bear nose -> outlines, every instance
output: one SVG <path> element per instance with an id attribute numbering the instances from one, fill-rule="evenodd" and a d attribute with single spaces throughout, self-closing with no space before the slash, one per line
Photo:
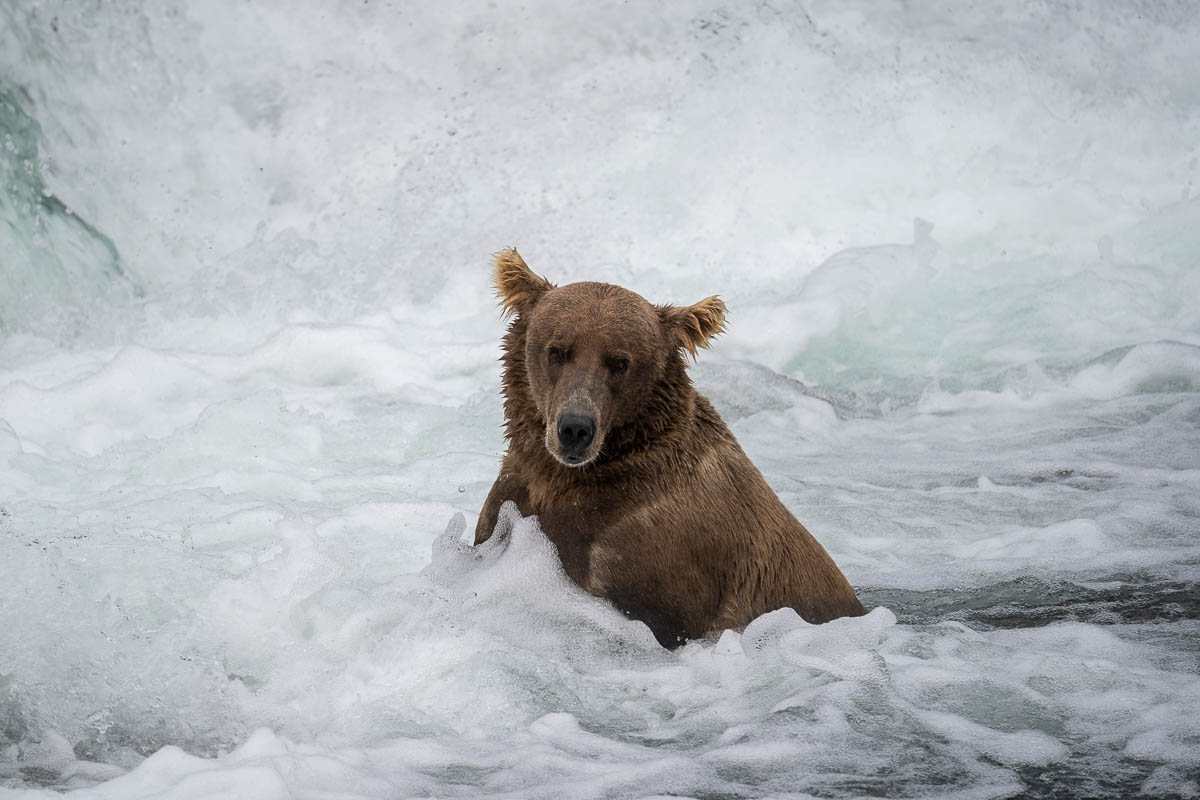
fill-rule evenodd
<path id="1" fill-rule="evenodd" d="M 591 417 L 576 414 L 564 413 L 558 418 L 557 431 L 559 441 L 565 453 L 572 455 L 582 455 L 582 453 L 593 440 L 595 433 L 595 420 Z"/>

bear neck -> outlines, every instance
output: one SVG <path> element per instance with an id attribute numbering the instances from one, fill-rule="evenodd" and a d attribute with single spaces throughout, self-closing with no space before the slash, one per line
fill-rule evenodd
<path id="1" fill-rule="evenodd" d="M 572 468 L 562 464 L 549 453 L 544 442 L 545 424 L 534 403 L 525 363 L 526 323 L 518 316 L 510 325 L 502 344 L 502 388 L 509 452 L 570 483 L 584 483 L 603 480 L 614 470 L 624 474 L 635 460 L 652 470 L 651 462 L 670 457 L 670 452 L 681 446 L 694 422 L 697 395 L 687 374 L 685 361 L 681 351 L 672 352 L 637 419 L 609 429 L 600 453 L 594 463 L 582 468 Z"/>

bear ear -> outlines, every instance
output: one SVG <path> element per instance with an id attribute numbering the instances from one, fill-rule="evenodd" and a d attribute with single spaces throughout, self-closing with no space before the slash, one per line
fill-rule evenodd
<path id="1" fill-rule="evenodd" d="M 549 281 L 531 271 L 514 247 L 495 253 L 493 262 L 495 286 L 506 316 L 515 313 L 519 314 L 528 311 L 543 294 L 555 287 Z"/>
<path id="2" fill-rule="evenodd" d="M 710 346 L 711 339 L 724 331 L 726 306 L 717 296 L 712 296 L 693 305 L 685 307 L 671 306 L 658 306 L 657 310 L 668 334 L 674 337 L 677 346 L 684 348 L 695 358 L 698 348 Z"/>

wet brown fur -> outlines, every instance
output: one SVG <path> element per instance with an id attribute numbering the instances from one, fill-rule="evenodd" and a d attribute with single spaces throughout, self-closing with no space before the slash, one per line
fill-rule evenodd
<path id="1" fill-rule="evenodd" d="M 628 615 L 646 622 L 662 644 L 670 646 L 726 628 L 740 627 L 761 614 L 787 605 L 813 624 L 865 612 L 850 586 L 824 549 L 779 501 L 707 400 L 695 391 L 686 372 L 685 350 L 693 355 L 724 328 L 724 304 L 715 296 L 688 307 L 652 306 L 636 294 L 610 284 L 578 283 L 559 288 L 530 271 L 515 249 L 495 255 L 495 283 L 505 312 L 515 315 L 503 340 L 503 388 L 508 450 L 476 526 L 476 545 L 491 536 L 502 502 L 514 501 L 523 515 L 538 515 L 543 533 L 554 542 L 567 575 L 587 591 L 607 598 Z M 590 463 L 569 467 L 551 451 L 554 416 L 581 404 L 597 416 L 598 428 Z M 546 359 L 547 348 L 558 345 L 567 355 L 560 366 Z M 617 355 L 629 365 L 618 373 Z"/>

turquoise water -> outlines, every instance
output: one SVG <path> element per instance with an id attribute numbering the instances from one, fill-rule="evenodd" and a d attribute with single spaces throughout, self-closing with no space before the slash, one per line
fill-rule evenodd
<path id="1" fill-rule="evenodd" d="M 1200 107 L 1195 16 L 1186 4 L 1076 9 L 973 4 L 917 9 L 889 3 L 608 8 L 359 6 L 0 3 L 0 709 L 0 797 L 567 797 L 1187 797 L 1199 795 L 1200 357 Z M 826 545 L 873 613 L 815 628 L 778 611 L 737 632 L 665 653 L 644 628 L 569 585 L 534 520 L 515 520 L 509 545 L 472 552 L 455 535 L 472 525 L 502 453 L 498 358 L 503 325 L 489 287 L 488 254 L 511 244 L 550 279 L 621 282 L 657 302 L 691 302 L 718 292 L 730 306 L 729 331 L 692 371 L 783 501 Z"/>

